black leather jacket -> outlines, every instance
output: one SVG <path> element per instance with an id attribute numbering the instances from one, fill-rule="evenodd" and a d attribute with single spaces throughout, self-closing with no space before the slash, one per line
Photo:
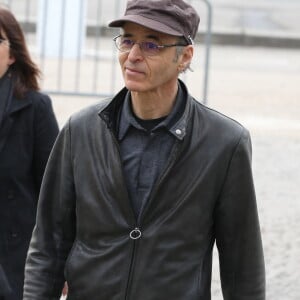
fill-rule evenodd
<path id="1" fill-rule="evenodd" d="M 183 134 L 182 141 L 177 141 L 170 155 L 170 161 L 152 192 L 149 200 L 140 218 L 136 221 L 128 196 L 124 180 L 118 145 L 114 132 L 114 118 L 127 90 L 123 89 L 112 101 L 106 101 L 75 114 L 61 131 L 49 160 L 42 186 L 36 227 L 34 231 L 27 260 L 24 294 L 24 300 L 58 300 L 65 278 L 69 285 L 68 300 L 207 300 L 211 299 L 210 293 L 212 250 L 215 240 L 219 251 L 221 277 L 224 300 L 264 300 L 264 264 L 259 224 L 251 168 L 251 145 L 248 132 L 239 124 L 225 116 L 202 105 L 189 96 L 185 110 L 177 125 Z"/>

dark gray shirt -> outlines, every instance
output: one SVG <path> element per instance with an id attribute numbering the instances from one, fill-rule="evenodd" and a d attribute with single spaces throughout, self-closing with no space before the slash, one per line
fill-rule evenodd
<path id="1" fill-rule="evenodd" d="M 181 116 L 184 110 L 186 97 L 181 87 L 179 86 L 174 107 L 171 113 L 167 117 L 158 120 L 142 121 L 135 117 L 132 111 L 130 94 L 129 91 L 124 102 L 120 116 L 118 136 L 126 184 L 136 217 L 138 217 L 149 197 L 154 185 L 162 173 L 166 165 L 176 139 L 183 139 L 182 131 L 176 127 L 176 122 Z M 151 125 L 155 126 L 151 129 Z"/>

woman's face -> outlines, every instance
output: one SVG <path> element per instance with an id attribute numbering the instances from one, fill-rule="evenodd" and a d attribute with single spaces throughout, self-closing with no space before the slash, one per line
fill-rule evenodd
<path id="1" fill-rule="evenodd" d="M 10 51 L 10 45 L 9 41 L 4 33 L 4 32 L 1 31 L 0 34 L 0 78 L 2 78 L 4 74 L 5 74 L 11 64 L 14 63 L 15 59 L 11 56 Z"/>

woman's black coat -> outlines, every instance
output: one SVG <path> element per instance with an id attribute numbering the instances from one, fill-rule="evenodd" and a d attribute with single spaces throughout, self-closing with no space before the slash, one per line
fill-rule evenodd
<path id="1" fill-rule="evenodd" d="M 34 91 L 27 93 L 23 99 L 18 99 L 10 95 L 9 104 L 9 108 L 1 124 L 0 131 L 0 263 L 7 278 L 11 288 L 17 296 L 17 299 L 22 299 L 25 260 L 32 231 L 35 222 L 37 201 L 43 174 L 46 163 L 56 137 L 58 133 L 58 125 L 52 109 L 51 101 L 48 96 Z M 2 99 L 0 94 L 0 102 L 6 99 Z"/>
<path id="2" fill-rule="evenodd" d="M 5 274 L 1 265 L 0 263 L 0 300 L 12 300 L 13 297 L 13 293 L 7 280 L 7 278 Z"/>

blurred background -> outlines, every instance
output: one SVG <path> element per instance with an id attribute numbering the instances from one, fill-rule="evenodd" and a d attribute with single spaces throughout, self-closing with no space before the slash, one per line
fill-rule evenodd
<path id="1" fill-rule="evenodd" d="M 267 281 L 267 300 L 300 300 L 300 198 L 299 194 L 300 176 L 300 0 L 254 0 L 250 1 L 232 0 L 194 0 L 190 1 L 199 12 L 201 22 L 196 41 L 196 52 L 192 67 L 194 71 L 183 75 L 182 79 L 186 82 L 192 94 L 201 102 L 237 120 L 250 130 L 253 144 L 253 171 L 265 254 Z M 60 127 L 73 112 L 113 94 L 121 88 L 123 84 L 117 60 L 117 52 L 111 39 L 119 32 L 108 28 L 106 23 L 123 13 L 126 4 L 125 0 L 0 0 L 0 1 L 10 7 L 22 25 L 32 54 L 43 73 L 42 86 L 44 91 L 50 94 Z M 218 269 L 217 251 L 215 251 L 213 269 L 212 300 L 222 300 Z"/>

